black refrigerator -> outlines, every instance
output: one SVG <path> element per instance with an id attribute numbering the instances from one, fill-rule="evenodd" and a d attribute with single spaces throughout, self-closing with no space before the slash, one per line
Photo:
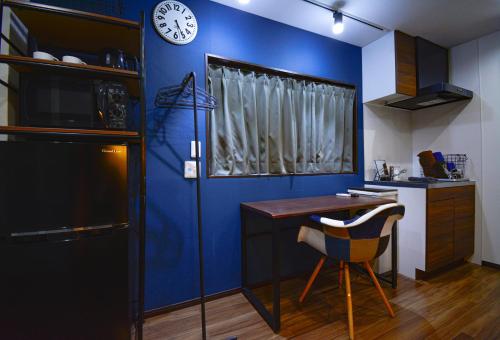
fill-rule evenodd
<path id="1" fill-rule="evenodd" d="M 130 338 L 129 242 L 127 179 L 127 146 L 119 145 L 74 143 L 64 142 L 0 142 L 0 339 L 126 339 Z"/>

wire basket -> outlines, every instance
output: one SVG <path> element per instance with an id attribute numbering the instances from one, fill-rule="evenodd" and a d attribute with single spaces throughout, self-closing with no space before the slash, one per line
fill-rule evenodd
<path id="1" fill-rule="evenodd" d="M 447 175 L 449 179 L 466 179 L 466 166 L 468 158 L 466 154 L 446 154 L 443 155 L 445 162 L 443 166 Z M 422 167 L 420 167 L 420 176 L 425 178 L 424 172 Z"/>
<path id="2" fill-rule="evenodd" d="M 466 177 L 466 166 L 468 158 L 466 154 L 444 154 L 445 164 L 447 173 L 450 179 L 462 179 Z"/>

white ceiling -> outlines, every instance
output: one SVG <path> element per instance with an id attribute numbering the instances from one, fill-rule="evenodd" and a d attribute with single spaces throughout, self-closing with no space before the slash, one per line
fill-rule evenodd
<path id="1" fill-rule="evenodd" d="M 330 0 L 315 0 L 330 6 L 343 3 L 341 10 L 390 30 L 399 30 L 414 36 L 420 36 L 445 47 L 451 47 L 471 40 L 500 29 L 500 0 L 346 0 L 342 1 Z M 236 0 L 211 0 L 219 3 L 309 31 L 359 46 L 364 46 L 382 36 L 383 32 L 359 23 L 348 18 L 344 18 L 344 32 L 339 35 L 332 34 L 332 13 L 327 10 L 313 5 L 301 0 L 250 0 L 250 4 L 242 5 Z"/>

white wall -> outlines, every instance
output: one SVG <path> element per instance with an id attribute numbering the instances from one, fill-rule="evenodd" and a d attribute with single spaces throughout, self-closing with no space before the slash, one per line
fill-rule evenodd
<path id="1" fill-rule="evenodd" d="M 500 31 L 478 39 L 479 71 L 481 102 L 482 140 L 483 168 L 482 166 L 483 190 L 482 194 L 483 210 L 482 261 L 500 264 Z"/>
<path id="2" fill-rule="evenodd" d="M 396 77 L 395 56 L 395 40 L 394 31 L 391 31 L 379 39 L 362 48 L 362 65 L 363 99 L 363 103 L 365 103 L 385 97 L 396 94 L 396 85 L 395 81 Z"/>
<path id="3" fill-rule="evenodd" d="M 412 166 L 411 152 L 412 148 L 411 127 L 411 115 L 406 111 L 374 105 L 366 104 L 363 106 L 364 118 L 364 143 L 365 177 L 366 180 L 373 180 L 375 172 L 374 160 L 381 159 L 385 160 L 391 165 L 399 165 L 404 169 L 410 170 Z"/>

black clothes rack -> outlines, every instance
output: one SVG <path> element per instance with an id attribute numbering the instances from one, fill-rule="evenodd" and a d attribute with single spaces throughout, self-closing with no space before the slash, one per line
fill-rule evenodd
<path id="1" fill-rule="evenodd" d="M 198 109 L 211 110 L 216 107 L 216 102 L 215 98 L 207 93 L 196 85 L 196 76 L 195 72 L 190 72 L 184 79 L 182 83 L 178 85 L 161 88 L 156 95 L 155 104 L 156 108 L 183 109 L 193 109 L 194 121 L 195 145 L 196 177 L 197 222 L 198 228 L 199 271 L 200 287 L 201 320 L 202 326 L 202 338 L 206 339 L 205 293 L 204 282 L 204 262 L 203 249 L 202 226 L 201 189 L 201 176 L 199 148 Z"/>

